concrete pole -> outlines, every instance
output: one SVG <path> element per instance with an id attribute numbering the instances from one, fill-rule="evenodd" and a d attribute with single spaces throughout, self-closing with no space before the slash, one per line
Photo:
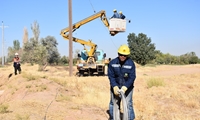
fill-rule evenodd
<path id="1" fill-rule="evenodd" d="M 2 66 L 4 66 L 4 27 L 8 27 L 9 26 L 4 26 L 3 21 L 2 22 L 2 26 L 0 26 L 2 29 Z"/>
<path id="2" fill-rule="evenodd" d="M 7 58 L 8 54 L 8 48 L 6 40 L 5 41 L 5 46 L 4 44 L 5 48 L 4 46 L 5 52 L 5 63 L 7 63 L 7 60 L 8 56 Z"/>
<path id="3" fill-rule="evenodd" d="M 4 66 L 4 29 L 3 20 L 2 23 L 2 66 Z"/>
<path id="4" fill-rule="evenodd" d="M 72 0 L 68 0 L 68 5 L 69 11 L 68 9 L 69 15 L 69 76 L 71 77 L 73 74 L 73 52 L 72 54 L 73 49 L 72 36 Z"/>

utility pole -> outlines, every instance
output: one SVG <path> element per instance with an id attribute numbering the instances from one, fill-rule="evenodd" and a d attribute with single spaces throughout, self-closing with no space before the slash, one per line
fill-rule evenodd
<path id="1" fill-rule="evenodd" d="M 5 27 L 5 28 L 9 26 L 5 26 L 4 25 L 2 20 L 2 26 L 0 26 L 2 29 L 2 66 L 4 66 L 4 27 Z"/>
<path id="2" fill-rule="evenodd" d="M 72 76 L 73 68 L 73 55 L 72 50 L 73 52 L 72 38 L 72 0 L 68 0 L 68 5 L 69 11 L 68 9 L 69 15 L 69 76 L 71 77 Z"/>
<path id="3" fill-rule="evenodd" d="M 5 54 L 5 63 L 7 63 L 8 50 L 7 43 L 5 39 L 5 46 L 4 44 Z"/>

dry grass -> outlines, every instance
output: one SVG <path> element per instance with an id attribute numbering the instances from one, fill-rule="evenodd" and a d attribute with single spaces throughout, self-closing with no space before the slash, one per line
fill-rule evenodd
<path id="1" fill-rule="evenodd" d="M 99 77 L 69 77 L 68 72 L 66 67 L 50 67 L 48 66 L 45 72 L 38 72 L 38 65 L 31 66 L 27 65 L 22 65 L 22 75 L 13 76 L 8 80 L 7 76 L 13 71 L 12 66 L 0 67 L 0 91 L 4 91 L 0 96 L 0 103 L 5 106 L 0 106 L 1 111 L 0 114 L 0 119 L 3 120 L 13 119 L 20 120 L 41 120 L 45 118 L 49 120 L 90 120 L 94 119 L 99 120 L 104 120 L 108 118 L 107 114 L 105 113 L 108 109 L 108 105 L 110 97 L 109 79 L 105 76 Z M 200 87 L 200 65 L 172 66 L 152 66 L 142 67 L 136 64 L 137 70 L 137 78 L 135 82 L 134 94 L 133 96 L 136 119 L 137 120 L 199 120 L 200 116 L 200 93 L 199 95 Z"/>
<path id="2" fill-rule="evenodd" d="M 156 87 L 160 86 L 164 86 L 165 85 L 164 81 L 160 78 L 149 78 L 151 79 L 147 80 L 147 88 L 150 88 L 154 86 Z"/>
<path id="3" fill-rule="evenodd" d="M 0 104 L 0 113 L 3 114 L 1 113 L 5 113 L 9 112 L 8 109 L 9 106 L 6 104 Z"/>

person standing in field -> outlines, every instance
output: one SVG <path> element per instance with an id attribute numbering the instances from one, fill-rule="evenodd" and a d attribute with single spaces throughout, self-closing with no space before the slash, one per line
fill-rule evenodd
<path id="1" fill-rule="evenodd" d="M 135 115 L 133 107 L 133 102 L 132 98 L 134 85 L 134 82 L 136 78 L 136 70 L 134 62 L 127 56 L 130 54 L 130 50 L 128 46 L 126 45 L 121 45 L 118 50 L 118 57 L 115 57 L 117 58 L 111 60 L 108 67 L 108 76 L 110 83 L 110 99 L 109 108 L 110 120 L 113 120 L 113 106 L 115 101 L 118 109 L 119 108 L 120 110 L 120 106 L 121 98 L 119 97 L 120 93 L 119 91 L 123 91 L 124 94 L 126 99 L 128 111 L 128 120 L 133 120 L 135 119 Z"/>
<path id="2" fill-rule="evenodd" d="M 17 71 L 18 71 L 20 75 L 21 71 L 21 68 L 19 54 L 17 53 L 15 53 L 15 58 L 14 56 L 13 63 L 14 71 L 15 75 L 17 75 Z"/>

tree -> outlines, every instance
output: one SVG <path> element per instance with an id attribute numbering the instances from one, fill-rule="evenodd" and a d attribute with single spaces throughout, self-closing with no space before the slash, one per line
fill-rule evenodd
<path id="1" fill-rule="evenodd" d="M 190 52 L 189 55 L 190 56 L 189 60 L 189 64 L 197 64 L 198 62 L 198 58 L 195 53 L 196 52 Z"/>
<path id="2" fill-rule="evenodd" d="M 32 23 L 31 25 L 31 29 L 33 33 L 34 37 L 34 40 L 38 42 L 39 40 L 40 31 L 39 28 L 39 23 L 38 25 L 37 21 L 34 21 L 33 25 Z"/>
<path id="3" fill-rule="evenodd" d="M 143 34 L 144 33 L 139 33 L 137 37 L 135 34 L 136 33 L 130 33 L 128 36 L 128 44 L 130 48 L 131 54 L 130 53 L 130 58 L 131 58 L 137 63 L 143 65 L 147 64 L 148 62 L 156 58 L 156 54 L 155 45 L 151 43 L 151 38 L 148 38 L 147 35 Z"/>
<path id="4" fill-rule="evenodd" d="M 196 52 L 189 52 L 191 53 L 187 53 L 185 54 L 180 56 L 181 62 L 184 64 L 197 64 L 198 62 L 198 58 L 195 53 Z"/>
<path id="5" fill-rule="evenodd" d="M 39 66 L 38 70 L 41 71 L 45 69 L 47 65 L 48 54 L 45 46 L 41 45 L 37 45 L 39 46 L 36 46 L 33 55 L 34 53 L 34 59 L 39 65 Z"/>
<path id="6" fill-rule="evenodd" d="M 156 52 L 156 56 L 155 63 L 158 64 L 164 64 L 164 54 L 158 50 Z"/>
<path id="7" fill-rule="evenodd" d="M 14 40 L 13 43 L 13 47 L 8 47 L 8 60 L 10 63 L 13 59 L 14 55 L 16 52 L 20 54 L 20 56 L 22 52 L 20 51 L 22 51 L 20 47 L 20 43 L 19 40 Z"/>
<path id="8" fill-rule="evenodd" d="M 200 64 L 200 60 L 199 57 L 197 63 Z"/>
<path id="9" fill-rule="evenodd" d="M 62 56 L 64 57 L 61 57 L 60 61 L 62 65 L 63 64 L 65 65 L 68 64 L 69 58 L 65 57 L 67 56 Z"/>
<path id="10" fill-rule="evenodd" d="M 34 21 L 33 25 L 31 25 L 31 29 L 33 33 L 33 38 L 30 38 L 30 40 L 24 44 L 24 52 L 23 59 L 27 62 L 32 64 L 33 65 L 35 63 L 39 64 L 39 70 L 44 70 L 48 63 L 52 64 L 53 63 L 59 64 L 58 63 L 60 59 L 60 55 L 57 49 L 57 46 L 58 44 L 55 38 L 51 36 L 48 36 L 45 38 L 40 39 L 40 42 L 39 39 L 39 33 L 40 35 L 39 24 L 38 25 L 37 21 Z"/>
<path id="11" fill-rule="evenodd" d="M 14 50 L 19 50 L 20 48 L 20 42 L 18 40 L 14 40 L 13 42 L 14 48 Z"/>
<path id="12" fill-rule="evenodd" d="M 24 44 L 28 42 L 28 32 L 26 27 L 24 27 L 23 38 L 23 46 L 24 48 Z"/>
<path id="13" fill-rule="evenodd" d="M 197 64 L 198 62 L 198 57 L 196 56 L 191 56 L 189 60 L 189 63 L 192 64 Z"/>
<path id="14" fill-rule="evenodd" d="M 38 48 L 37 47 L 39 46 L 38 42 L 35 41 L 34 38 L 30 38 L 30 40 L 26 43 L 24 44 L 23 53 L 22 59 L 28 63 L 31 63 L 32 65 L 37 62 L 37 61 L 34 56 L 36 55 L 33 53 L 36 53 L 36 51 Z"/>
<path id="15" fill-rule="evenodd" d="M 36 50 L 40 50 L 39 47 L 40 49 L 39 45 L 40 45 L 38 41 L 40 32 L 39 27 L 39 23 L 38 25 L 37 21 L 34 21 L 33 25 L 32 23 L 31 25 L 31 29 L 33 33 L 33 38 L 29 38 L 31 39 L 25 43 L 24 44 L 23 52 L 23 56 L 22 56 L 24 61 L 25 61 L 32 64 L 33 65 L 34 63 L 41 62 L 37 60 L 35 56 L 37 56 L 38 55 L 34 54 L 40 52 Z"/>
<path id="16" fill-rule="evenodd" d="M 47 36 L 46 38 L 42 38 L 41 40 L 41 44 L 46 47 L 48 57 L 47 55 L 47 59 L 48 63 L 53 64 L 51 63 L 55 63 L 58 64 L 60 57 L 60 55 L 57 48 L 58 43 L 57 43 L 56 39 L 52 36 Z"/>

